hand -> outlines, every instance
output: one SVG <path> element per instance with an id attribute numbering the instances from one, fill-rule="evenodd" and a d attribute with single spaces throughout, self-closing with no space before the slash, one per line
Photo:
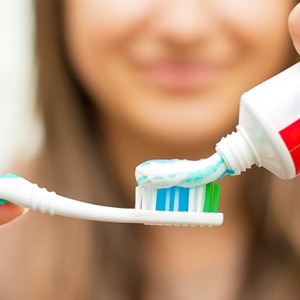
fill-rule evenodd
<path id="1" fill-rule="evenodd" d="M 292 39 L 295 47 L 298 53 L 300 54 L 300 2 L 293 10 L 290 15 L 289 18 L 289 28 Z"/>
<path id="2" fill-rule="evenodd" d="M 19 216 L 25 213 L 28 210 L 19 206 L 9 203 L 5 203 L 4 205 L 0 205 L 0 225 L 7 223 L 13 220 Z"/>

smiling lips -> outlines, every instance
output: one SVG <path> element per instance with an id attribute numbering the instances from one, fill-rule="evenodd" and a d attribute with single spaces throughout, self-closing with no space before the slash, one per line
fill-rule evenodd
<path id="1" fill-rule="evenodd" d="M 215 82 L 222 72 L 224 68 L 223 66 L 215 64 L 197 63 L 168 63 L 163 62 L 161 63 L 154 63 L 146 64 L 141 67 L 141 72 L 144 79 L 148 82 L 157 86 L 161 88 L 166 89 L 177 91 L 191 91 L 196 90 L 203 89 L 209 86 Z"/>

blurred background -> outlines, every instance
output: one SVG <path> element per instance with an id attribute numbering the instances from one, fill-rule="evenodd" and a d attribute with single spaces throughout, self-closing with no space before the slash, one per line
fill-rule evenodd
<path id="1" fill-rule="evenodd" d="M 34 23 L 32 11 L 33 5 L 32 0 L 0 0 L 0 102 L 0 174 L 13 163 L 16 157 L 20 152 L 20 148 L 23 154 L 34 146 L 38 137 L 37 124 L 33 122 L 34 90 L 34 71 L 33 48 Z"/>

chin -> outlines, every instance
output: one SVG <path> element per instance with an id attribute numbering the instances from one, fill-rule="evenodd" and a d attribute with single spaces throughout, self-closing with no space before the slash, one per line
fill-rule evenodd
<path id="1" fill-rule="evenodd" d="M 235 130 L 237 123 L 236 117 L 231 115 L 226 120 L 224 117 L 216 115 L 216 117 L 211 119 L 210 121 L 204 120 L 204 115 L 201 119 L 200 113 L 198 118 L 167 118 L 163 120 L 156 119 L 155 122 L 149 122 L 147 127 L 145 124 L 143 135 L 148 141 L 160 149 L 164 149 L 176 153 L 182 153 L 194 155 L 193 153 L 197 153 L 204 152 L 201 156 L 211 155 L 214 150 L 216 145 L 221 139 L 223 137 Z M 157 124 L 162 124 L 161 126 L 157 126 Z"/>
<path id="2" fill-rule="evenodd" d="M 144 137 L 148 140 L 145 142 L 154 145 L 154 149 L 160 156 L 159 158 L 175 158 L 198 159 L 205 156 L 211 155 L 214 150 L 216 144 L 221 137 L 217 132 L 211 131 L 211 132 L 199 129 L 200 130 L 195 130 L 195 128 L 173 128 L 161 127 L 144 133 Z"/>

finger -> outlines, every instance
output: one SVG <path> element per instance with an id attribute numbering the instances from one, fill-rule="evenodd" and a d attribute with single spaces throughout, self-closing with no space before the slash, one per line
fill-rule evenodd
<path id="1" fill-rule="evenodd" d="M 10 203 L 6 203 L 2 205 L 0 205 L 0 225 L 2 225 L 9 222 L 13 220 L 19 216 L 23 215 L 27 210 L 19 206 Z"/>
<path id="2" fill-rule="evenodd" d="M 295 47 L 298 53 L 300 54 L 300 2 L 293 10 L 290 15 L 289 18 L 289 30 Z"/>

